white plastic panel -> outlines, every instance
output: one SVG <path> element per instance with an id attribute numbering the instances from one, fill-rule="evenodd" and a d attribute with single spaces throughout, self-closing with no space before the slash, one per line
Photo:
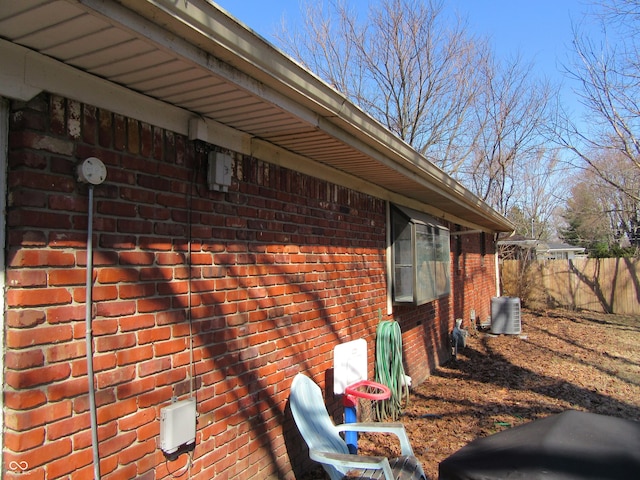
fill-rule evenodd
<path id="1" fill-rule="evenodd" d="M 365 339 L 359 339 L 338 345 L 334 349 L 334 394 L 343 394 L 346 387 L 359 381 L 368 379 L 367 366 L 367 344 Z"/>
<path id="2" fill-rule="evenodd" d="M 195 441 L 196 427 L 196 406 L 195 399 L 190 398 L 185 400 L 174 403 L 161 409 L 160 414 L 160 448 L 167 454 L 175 452 L 181 445 L 190 444 Z"/>

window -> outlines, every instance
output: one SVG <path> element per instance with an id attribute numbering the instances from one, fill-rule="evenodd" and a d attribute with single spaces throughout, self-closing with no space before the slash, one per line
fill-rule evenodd
<path id="1" fill-rule="evenodd" d="M 449 230 L 437 224 L 433 219 L 422 213 L 402 207 L 391 206 L 392 271 L 392 294 L 394 303 L 409 303 L 420 305 L 449 294 L 450 290 L 449 265 L 450 261 Z"/>

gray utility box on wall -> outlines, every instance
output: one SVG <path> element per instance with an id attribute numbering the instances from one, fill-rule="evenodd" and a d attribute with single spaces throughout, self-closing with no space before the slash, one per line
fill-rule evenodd
<path id="1" fill-rule="evenodd" d="M 496 334 L 521 334 L 520 297 L 493 297 L 491 300 L 491 333 Z"/>

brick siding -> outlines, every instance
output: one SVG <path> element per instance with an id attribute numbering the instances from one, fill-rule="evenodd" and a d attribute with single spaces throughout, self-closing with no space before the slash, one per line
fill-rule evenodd
<path id="1" fill-rule="evenodd" d="M 306 372 L 325 388 L 330 409 L 339 413 L 339 403 L 329 391 L 333 349 L 338 343 L 362 337 L 367 340 L 372 364 L 378 319 L 386 319 L 385 202 L 379 199 L 233 152 L 233 180 L 228 192 L 209 191 L 206 184 L 206 152 L 215 148 L 128 118 L 52 95 L 43 94 L 27 103 L 11 103 L 8 170 L 4 466 L 13 461 L 29 464 L 25 473 L 6 471 L 6 478 L 93 478 L 85 340 L 87 186 L 76 181 L 76 167 L 85 157 L 97 156 L 107 165 L 108 180 L 95 188 L 93 320 L 96 399 L 102 478 L 164 478 L 185 466 L 187 455 L 168 463 L 159 449 L 159 411 L 175 397 L 186 398 L 193 389 L 199 415 L 191 478 L 242 479 L 293 478 L 311 465 L 287 408 L 290 383 L 297 372 Z M 468 316 L 471 307 L 486 315 L 494 281 L 493 252 L 481 266 L 477 235 L 464 235 L 464 269 L 452 272 L 452 290 L 465 293 L 419 307 L 394 308 L 395 316 L 402 326 L 407 370 L 419 382 L 436 366 L 449 357 L 445 337 L 455 316 Z"/>

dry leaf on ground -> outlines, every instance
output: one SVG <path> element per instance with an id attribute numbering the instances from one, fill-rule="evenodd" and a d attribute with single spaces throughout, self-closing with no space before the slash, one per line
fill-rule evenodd
<path id="1" fill-rule="evenodd" d="M 439 462 L 473 440 L 511 427 L 569 409 L 581 410 L 640 421 L 640 337 L 640 317 L 554 310 L 544 313 L 522 312 L 522 334 L 493 336 L 482 332 L 472 332 L 465 350 L 458 354 L 458 358 L 439 368 L 425 382 L 414 389 L 401 420 L 405 425 L 415 452 L 430 479 L 436 479 Z M 360 436 L 359 446 L 361 454 L 390 456 L 399 454 L 399 447 L 393 438 L 378 434 Z M 305 476 L 308 480 L 325 478 L 319 470 L 317 475 Z"/>

